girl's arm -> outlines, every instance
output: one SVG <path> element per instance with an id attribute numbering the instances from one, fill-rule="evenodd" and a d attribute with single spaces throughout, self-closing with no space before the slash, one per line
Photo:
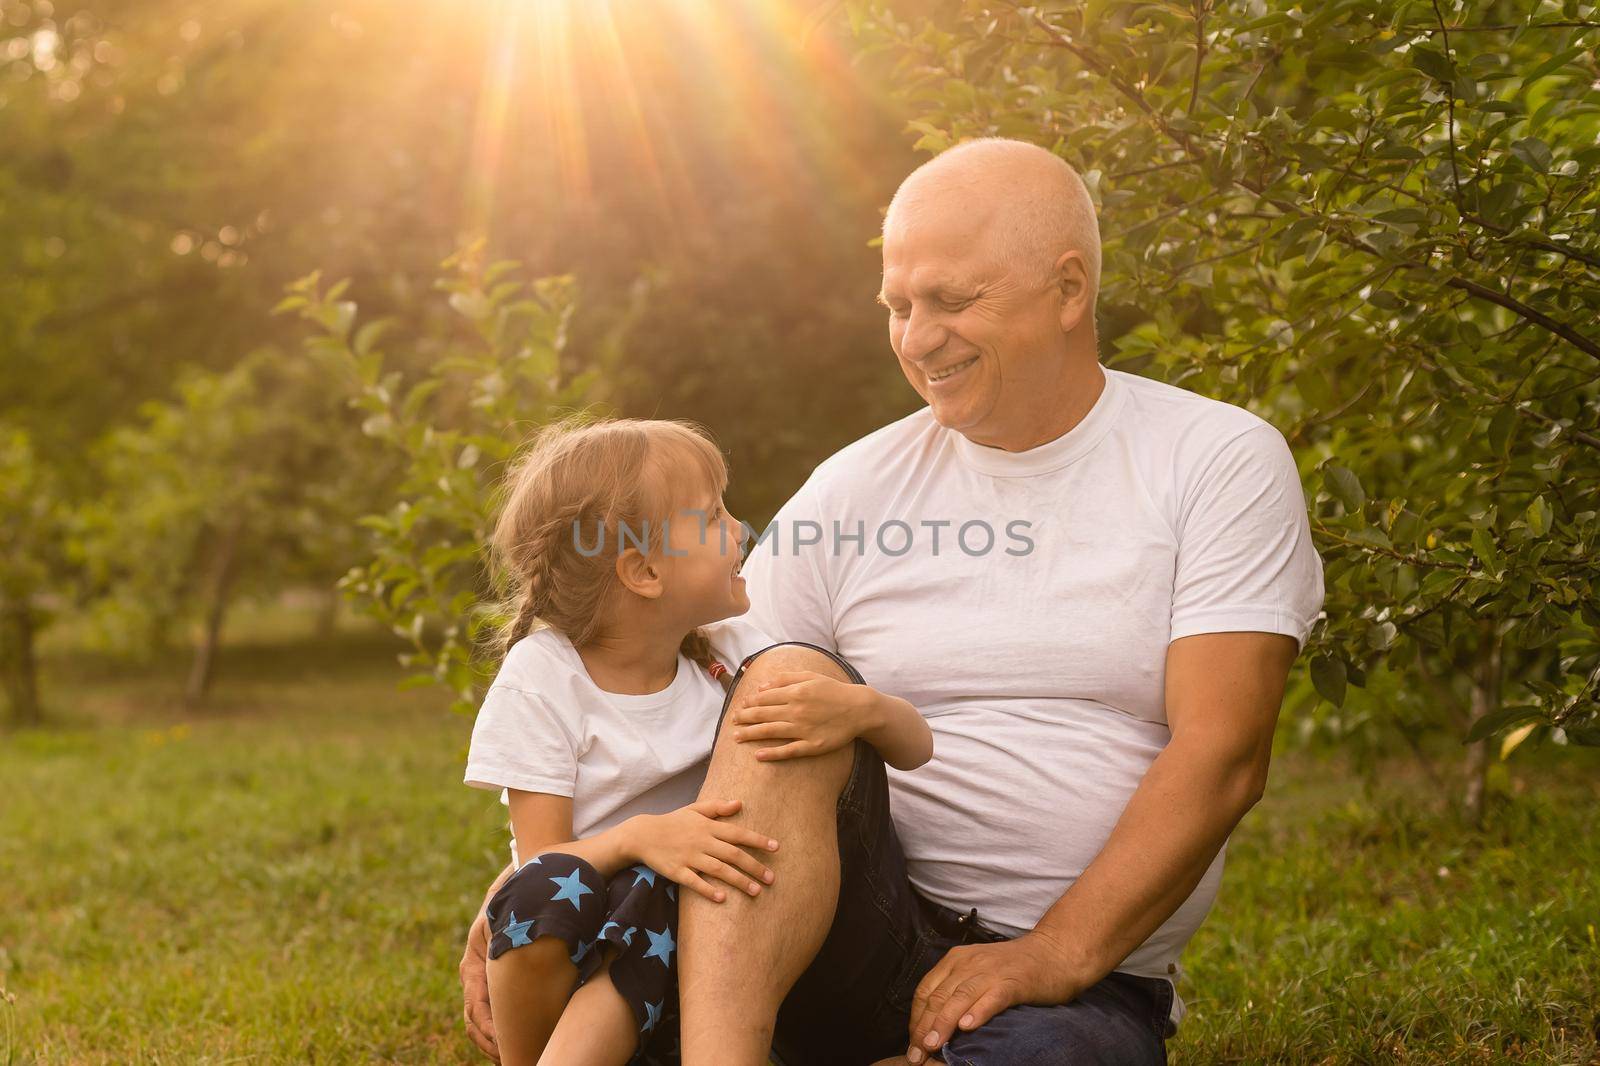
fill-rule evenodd
<path id="1" fill-rule="evenodd" d="M 887 764 L 901 770 L 912 770 L 930 761 L 933 751 L 932 731 L 918 710 L 907 701 L 864 685 L 844 682 L 813 671 L 781 671 L 759 685 L 748 701 L 731 712 L 734 741 L 769 741 L 777 746 L 758 749 L 754 756 L 761 761 L 819 755 L 846 746 L 858 737 L 873 745 Z"/>
<path id="2" fill-rule="evenodd" d="M 516 842 L 518 863 L 523 863 L 541 852 L 558 851 L 582 858 L 607 879 L 638 860 L 634 839 L 637 821 L 632 819 L 583 839 L 573 839 L 572 818 L 573 801 L 570 797 L 511 789 L 507 789 L 513 836 Z"/>
<path id="3" fill-rule="evenodd" d="M 883 693 L 864 685 L 852 687 L 863 689 L 866 702 L 862 720 L 865 724 L 860 736 L 872 744 L 887 764 L 901 770 L 912 770 L 928 762 L 933 754 L 933 741 L 930 727 L 914 706 L 904 699 Z"/>

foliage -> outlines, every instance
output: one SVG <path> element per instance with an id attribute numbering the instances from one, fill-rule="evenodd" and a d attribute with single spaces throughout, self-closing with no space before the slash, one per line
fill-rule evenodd
<path id="1" fill-rule="evenodd" d="M 34 642 L 53 616 L 52 607 L 70 601 L 78 592 L 81 560 L 75 535 L 79 515 L 57 471 L 39 459 L 26 431 L 0 422 L 0 679 L 4 684 L 8 718 L 28 725 L 40 717 Z"/>
<path id="2" fill-rule="evenodd" d="M 216 1 L 0 0 L 0 399 L 0 414 L 30 430 L 41 453 L 66 466 L 146 401 L 168 398 L 187 367 L 225 370 L 258 346 L 295 342 L 293 323 L 266 315 L 287 280 L 318 264 L 330 278 L 351 276 L 363 309 L 423 335 L 436 328 L 425 293 L 439 259 L 470 235 L 489 234 L 489 257 L 524 260 L 533 274 L 573 273 L 587 296 L 570 327 L 578 345 L 605 337 L 638 276 L 656 270 L 669 280 L 629 352 L 630 377 L 614 397 L 625 410 L 714 420 L 727 447 L 750 458 L 734 499 L 742 514 L 771 514 L 827 447 L 854 439 L 913 401 L 868 314 L 878 263 L 863 239 L 911 154 L 878 87 L 854 76 L 830 26 L 797 41 L 789 20 L 754 18 L 744 7 L 641 0 L 618 4 L 354 0 Z M 808 422 L 803 434 L 783 414 L 799 403 Z M 751 412 L 748 421 L 716 418 L 730 406 Z"/>
<path id="3" fill-rule="evenodd" d="M 295 312 L 316 331 L 306 342 L 307 353 L 345 382 L 363 431 L 402 458 L 405 469 L 395 504 L 361 521 L 373 533 L 372 560 L 351 570 L 341 583 L 366 609 L 413 645 L 402 661 L 451 689 L 459 709 L 474 710 L 480 681 L 476 660 L 487 635 L 505 619 L 484 555 L 498 501 L 493 485 L 532 427 L 580 408 L 598 395 L 606 347 L 591 365 L 576 366 L 568 351 L 568 329 L 575 305 L 575 285 L 569 276 L 519 280 L 515 261 L 483 264 L 479 245 L 445 261 L 448 274 L 437 283 L 466 329 L 465 334 L 420 339 L 413 344 L 431 352 L 427 370 L 412 376 L 394 368 L 380 345 L 393 322 L 378 318 L 357 326 L 357 305 L 343 298 L 345 281 L 323 289 L 317 272 L 293 283 L 278 310 Z"/>
<path id="4" fill-rule="evenodd" d="M 95 447 L 95 469 L 103 489 L 88 512 L 88 561 L 96 590 L 95 615 L 104 633 L 121 649 L 145 655 L 165 644 L 172 624 L 224 607 L 234 591 L 272 590 L 295 578 L 330 585 L 358 554 L 353 521 L 392 487 L 397 474 L 386 455 L 340 418 L 342 407 L 317 369 L 264 348 L 224 372 L 191 369 L 180 377 L 171 399 L 144 403 L 138 421 L 115 430 Z"/>
<path id="5" fill-rule="evenodd" d="M 1473 740 L 1512 729 L 1503 750 L 1528 737 L 1600 743 L 1600 514 L 1600 391 L 1600 186 L 1592 180 L 1600 131 L 1600 10 L 1595 4 L 1382 0 L 1015 3 L 1005 0 L 914 5 L 929 18 L 902 18 L 908 7 L 851 1 L 847 9 L 868 50 L 904 85 L 920 147 L 934 152 L 968 136 L 1013 135 L 1050 147 L 1083 172 L 1100 207 L 1106 255 L 1101 310 L 1109 323 L 1106 362 L 1250 406 L 1279 425 L 1301 458 L 1329 592 L 1309 675 L 1324 700 L 1310 727 L 1375 747 L 1442 727 Z"/>

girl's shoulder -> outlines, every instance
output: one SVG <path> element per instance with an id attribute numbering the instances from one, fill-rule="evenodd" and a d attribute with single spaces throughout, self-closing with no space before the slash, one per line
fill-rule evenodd
<path id="1" fill-rule="evenodd" d="M 727 618 L 701 627 L 717 658 L 731 670 L 736 670 L 745 658 L 777 642 L 777 639 L 768 634 L 746 615 Z"/>
<path id="2" fill-rule="evenodd" d="M 545 628 L 530 633 L 516 641 L 507 651 L 489 689 L 510 689 L 525 693 L 566 694 L 573 690 L 575 680 L 584 675 L 581 660 L 565 636 L 553 629 Z"/>

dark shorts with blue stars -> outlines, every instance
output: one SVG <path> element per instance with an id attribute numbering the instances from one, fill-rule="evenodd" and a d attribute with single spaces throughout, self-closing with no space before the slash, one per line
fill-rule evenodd
<path id="1" fill-rule="evenodd" d="M 543 936 L 557 936 L 566 943 L 571 960 L 578 968 L 580 986 L 596 974 L 609 947 L 615 954 L 608 973 L 613 984 L 633 1011 L 638 1042 L 629 1066 L 675 1066 L 680 1056 L 677 1002 L 677 885 L 642 863 L 626 868 L 607 880 L 583 858 L 559 852 L 544 852 L 528 860 L 493 896 L 485 909 L 491 933 L 488 955 L 492 959 Z"/>

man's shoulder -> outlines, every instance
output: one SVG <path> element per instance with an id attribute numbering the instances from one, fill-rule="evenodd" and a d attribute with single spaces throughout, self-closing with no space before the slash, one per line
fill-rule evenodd
<path id="1" fill-rule="evenodd" d="M 1105 372 L 1108 376 L 1115 375 L 1128 390 L 1136 416 L 1145 421 L 1178 429 L 1192 430 L 1197 429 L 1227 434 L 1271 424 L 1258 415 L 1244 407 L 1197 393 L 1183 387 L 1125 372 L 1107 368 Z"/>
<path id="2" fill-rule="evenodd" d="M 1130 398 L 1124 412 L 1125 423 L 1141 446 L 1186 465 L 1212 457 L 1246 434 L 1256 430 L 1263 441 L 1275 436 L 1280 443 L 1283 435 L 1271 423 L 1244 407 L 1206 396 L 1175 385 L 1108 368 L 1106 374 L 1115 376 Z"/>

